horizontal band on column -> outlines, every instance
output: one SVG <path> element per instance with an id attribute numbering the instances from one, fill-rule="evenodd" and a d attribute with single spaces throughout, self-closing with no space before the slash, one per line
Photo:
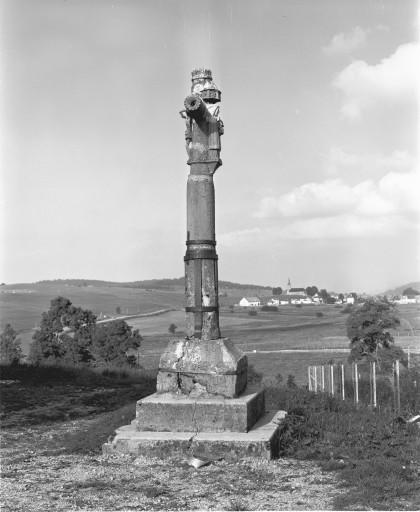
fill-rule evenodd
<path id="1" fill-rule="evenodd" d="M 215 246 L 216 245 L 216 241 L 214 240 L 187 240 L 186 243 L 187 246 L 198 244 L 196 245 L 203 245 L 203 244 L 207 245 L 211 245 Z"/>
<path id="2" fill-rule="evenodd" d="M 196 307 L 186 307 L 185 310 L 187 312 L 194 312 L 192 313 L 199 312 L 213 312 L 218 310 L 218 306 L 200 306 Z"/>
<path id="3" fill-rule="evenodd" d="M 219 258 L 218 257 L 214 249 L 203 249 L 199 248 L 195 249 L 188 248 L 186 254 L 183 261 L 187 261 L 201 259 L 216 260 Z"/>

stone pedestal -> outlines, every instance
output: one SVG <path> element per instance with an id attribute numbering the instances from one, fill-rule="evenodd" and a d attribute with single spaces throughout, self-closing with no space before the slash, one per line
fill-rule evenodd
<path id="1" fill-rule="evenodd" d="M 257 391 L 247 390 L 241 397 L 229 399 L 219 396 L 202 397 L 194 399 L 183 394 L 171 393 L 160 394 L 156 393 L 138 401 L 136 412 L 135 428 L 139 431 L 184 432 L 248 432 L 257 421 L 265 412 L 264 395 L 263 391 Z"/>
<path id="2" fill-rule="evenodd" d="M 277 458 L 279 454 L 279 426 L 286 413 L 282 411 L 269 411 L 257 422 L 249 432 L 200 432 L 196 433 L 188 432 L 169 432 L 137 431 L 134 419 L 133 424 L 121 427 L 117 431 L 113 442 L 102 445 L 104 453 L 111 454 L 116 452 L 137 455 L 165 458 L 172 456 L 198 456 L 202 455 L 211 459 L 223 458 L 224 460 L 233 461 L 246 457 L 253 457 L 265 459 Z"/>
<path id="3" fill-rule="evenodd" d="M 160 360 L 157 387 L 157 393 L 181 393 L 187 396 L 195 397 L 211 395 L 233 398 L 237 397 L 245 390 L 247 382 L 247 357 L 238 350 L 228 338 L 221 338 L 213 340 L 192 339 L 171 339 Z"/>
<path id="4" fill-rule="evenodd" d="M 136 417 L 131 424 L 118 429 L 113 441 L 102 446 L 105 453 L 120 452 L 163 457 L 183 455 L 202 454 L 211 457 L 221 457 L 232 460 L 244 457 L 260 457 L 270 459 L 278 455 L 278 440 L 279 424 L 285 415 L 284 411 L 265 412 L 264 391 L 246 387 L 247 375 L 247 358 L 226 338 L 207 340 L 189 339 L 172 339 L 161 357 L 156 393 L 137 401 Z"/>

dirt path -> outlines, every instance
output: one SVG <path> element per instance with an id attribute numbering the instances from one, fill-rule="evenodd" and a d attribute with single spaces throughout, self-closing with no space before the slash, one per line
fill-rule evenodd
<path id="1" fill-rule="evenodd" d="M 333 500 L 346 490 L 340 487 L 336 474 L 329 472 L 322 472 L 315 462 L 284 459 L 273 461 L 245 459 L 237 463 L 218 461 L 197 470 L 187 464 L 187 459 L 173 458 L 164 461 L 150 458 L 118 455 L 109 456 L 63 453 L 64 436 L 87 427 L 92 420 L 84 420 L 8 430 L 3 433 L 2 464 L 2 476 L 1 480 L 3 511 L 58 511 L 81 510 L 91 511 L 138 510 L 334 510 Z"/>

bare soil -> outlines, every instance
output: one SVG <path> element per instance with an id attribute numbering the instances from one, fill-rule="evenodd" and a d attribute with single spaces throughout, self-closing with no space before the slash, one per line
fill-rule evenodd
<path id="1" fill-rule="evenodd" d="M 3 432 L 2 461 L 2 476 L 1 480 L 3 511 L 58 511 L 81 510 L 92 511 L 133 510 L 334 510 L 334 499 L 347 491 L 340 485 L 336 472 L 323 472 L 315 462 L 284 459 L 269 461 L 246 459 L 236 463 L 217 461 L 198 470 L 187 464 L 188 458 L 171 458 L 166 460 L 122 455 L 102 455 L 98 453 L 69 453 L 68 446 L 69 434 L 91 430 L 93 422 L 106 421 L 106 414 L 90 418 L 30 427 L 10 428 Z"/>

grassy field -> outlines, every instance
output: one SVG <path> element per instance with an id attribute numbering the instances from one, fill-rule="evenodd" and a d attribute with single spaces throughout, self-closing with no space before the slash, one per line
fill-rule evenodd
<path id="1" fill-rule="evenodd" d="M 257 371 L 269 378 L 280 373 L 285 378 L 290 374 L 294 374 L 298 383 L 305 384 L 307 366 L 325 363 L 332 359 L 336 362 L 344 362 L 348 355 L 341 350 L 349 348 L 345 330 L 346 315 L 343 308 L 332 305 L 283 306 L 276 312 L 263 312 L 259 310 L 257 316 L 250 316 L 247 309 L 236 307 L 231 311 L 230 306 L 237 302 L 241 291 L 229 290 L 227 296 L 221 298 L 220 322 L 222 335 L 229 338 L 248 355 L 249 361 Z M 118 305 L 124 314 L 147 313 L 166 308 L 174 310 L 155 316 L 129 319 L 128 323 L 139 330 L 144 339 L 140 352 L 139 363 L 147 369 L 157 368 L 159 358 L 169 339 L 168 326 L 173 323 L 178 327 L 176 336 L 184 337 L 185 314 L 183 310 L 183 291 L 149 290 L 111 286 L 78 286 L 59 283 L 49 284 L 2 286 L 0 296 L 1 316 L 2 324 L 9 322 L 19 333 L 24 353 L 27 354 L 33 333 L 33 327 L 38 324 L 42 313 L 48 309 L 50 300 L 58 295 L 67 296 L 75 305 L 92 310 L 96 314 L 115 315 L 115 310 Z M 399 332 L 395 332 L 397 344 L 405 348 L 420 349 L 420 305 L 415 305 L 399 306 L 402 322 Z M 300 349 L 319 350 L 319 352 L 306 352 L 284 353 L 272 351 Z"/>
<path id="2" fill-rule="evenodd" d="M 51 299 L 60 295 L 68 298 L 77 306 L 92 310 L 97 316 L 101 313 L 108 315 L 115 315 L 116 307 L 120 307 L 123 314 L 146 313 L 160 309 L 182 307 L 183 303 L 183 290 L 177 291 L 151 290 L 110 286 L 78 286 L 63 284 L 45 284 L 39 283 L 35 284 L 9 285 L 2 286 L 0 290 L 0 313 L 1 325 L 9 321 L 17 331 L 30 329 L 39 324 L 42 312 L 48 310 Z"/>
<path id="3" fill-rule="evenodd" d="M 249 316 L 247 312 L 237 307 L 233 313 L 226 309 L 222 309 L 220 319 L 222 335 L 228 337 L 242 350 L 247 353 L 249 363 L 253 365 L 255 370 L 267 377 L 273 377 L 280 373 L 285 378 L 290 374 L 295 374 L 297 384 L 306 383 L 307 366 L 326 363 L 332 359 L 337 363 L 345 362 L 349 354 L 341 351 L 348 348 L 349 344 L 345 331 L 345 323 L 347 316 L 341 309 L 333 306 L 310 306 L 299 308 L 287 306 L 276 312 L 259 312 L 257 316 Z M 140 363 L 146 368 L 156 368 L 161 354 L 169 340 L 168 328 L 171 322 L 180 327 L 175 336 L 183 336 L 184 315 L 183 311 L 173 311 L 156 317 L 134 319 L 129 321 L 130 325 L 139 329 L 144 337 L 140 354 Z M 412 336 L 410 330 L 401 330 L 396 343 L 404 348 L 420 349 L 420 336 Z M 409 316 L 416 327 L 415 317 L 418 312 L 412 308 L 404 311 L 405 316 Z M 290 353 L 272 352 L 285 349 L 290 350 L 296 349 L 301 350 L 307 349 L 312 351 Z M 321 312 L 323 316 L 316 316 Z"/>

